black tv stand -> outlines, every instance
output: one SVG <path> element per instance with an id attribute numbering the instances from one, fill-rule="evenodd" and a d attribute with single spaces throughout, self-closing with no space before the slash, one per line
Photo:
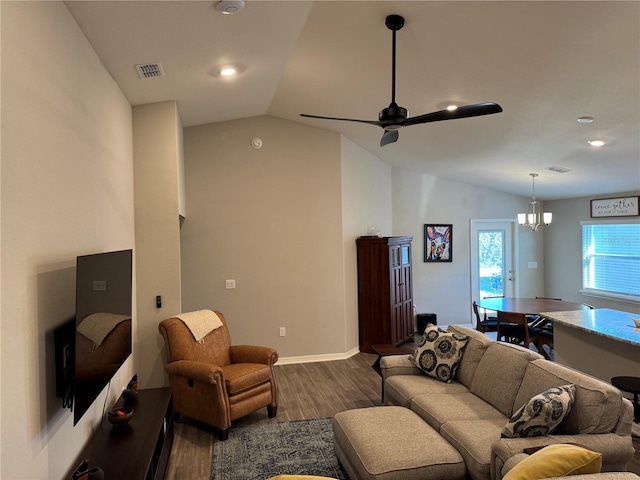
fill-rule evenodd
<path id="1" fill-rule="evenodd" d="M 139 389 L 137 399 L 132 405 L 135 414 L 127 426 L 112 426 L 105 418 L 100 428 L 96 430 L 74 464 L 73 469 L 84 459 L 89 459 L 90 468 L 99 467 L 103 470 L 105 479 L 149 480 L 160 480 L 164 478 L 169 456 L 174 438 L 173 407 L 171 388 Z M 113 408 L 124 406 L 124 401 L 121 397 Z M 72 478 L 70 473 L 66 478 Z"/>

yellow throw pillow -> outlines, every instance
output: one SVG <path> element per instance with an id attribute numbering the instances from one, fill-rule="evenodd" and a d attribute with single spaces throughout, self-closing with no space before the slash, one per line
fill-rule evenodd
<path id="1" fill-rule="evenodd" d="M 602 454 L 576 445 L 566 444 L 554 444 L 541 449 L 519 463 L 504 476 L 502 480 L 534 480 L 582 474 L 600 473 L 602 466 Z"/>

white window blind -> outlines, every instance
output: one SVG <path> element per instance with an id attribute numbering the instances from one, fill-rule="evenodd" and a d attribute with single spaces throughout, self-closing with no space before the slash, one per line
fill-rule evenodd
<path id="1" fill-rule="evenodd" d="M 601 294 L 624 297 L 635 296 L 640 297 L 640 223 L 583 223 L 582 228 L 583 289 L 585 293 Z"/>

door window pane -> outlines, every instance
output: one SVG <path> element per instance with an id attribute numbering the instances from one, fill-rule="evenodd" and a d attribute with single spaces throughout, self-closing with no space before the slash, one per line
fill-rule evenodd
<path id="1" fill-rule="evenodd" d="M 478 233 L 479 276 L 480 298 L 504 296 L 504 231 L 500 230 L 486 230 Z"/>

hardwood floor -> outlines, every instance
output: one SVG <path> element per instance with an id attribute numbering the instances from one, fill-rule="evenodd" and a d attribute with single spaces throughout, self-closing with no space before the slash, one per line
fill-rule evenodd
<path id="1" fill-rule="evenodd" d="M 277 418 L 272 419 L 268 418 L 266 408 L 234 422 L 234 426 L 328 417 L 345 410 L 380 405 L 381 379 L 371 367 L 377 356 L 371 354 L 359 353 L 348 360 L 276 366 L 275 370 L 279 388 L 279 402 Z M 213 429 L 201 423 L 187 419 L 175 423 L 175 438 L 169 461 L 166 480 L 209 480 L 213 445 L 214 440 Z M 628 469 L 640 475 L 640 438 L 634 438 L 636 453 Z"/>

